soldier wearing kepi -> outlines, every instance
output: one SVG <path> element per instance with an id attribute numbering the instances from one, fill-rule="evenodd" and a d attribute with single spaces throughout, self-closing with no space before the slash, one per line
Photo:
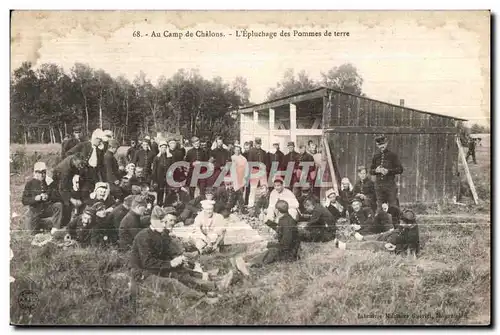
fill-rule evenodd
<path id="1" fill-rule="evenodd" d="M 62 145 L 62 155 L 61 155 L 63 159 L 67 156 L 67 151 L 71 149 L 75 146 L 81 142 L 81 130 L 80 126 L 74 126 L 73 131 L 73 138 L 64 141 Z"/>
<path id="2" fill-rule="evenodd" d="M 257 188 L 262 185 L 267 185 L 267 176 L 266 170 L 268 155 L 265 151 L 261 148 L 262 142 L 261 138 L 255 138 L 255 147 L 250 149 L 248 156 L 248 164 L 252 163 L 255 164 L 251 169 L 250 173 L 254 175 L 250 179 L 250 191 L 248 203 L 249 208 L 253 207 L 255 203 L 255 199 Z M 258 163 L 263 164 L 264 169 L 259 169 Z"/>
<path id="3" fill-rule="evenodd" d="M 380 211 L 382 203 L 388 203 L 390 207 L 399 207 L 399 201 L 397 197 L 398 190 L 396 185 L 395 176 L 403 172 L 403 168 L 398 157 L 395 153 L 388 150 L 387 147 L 388 142 L 386 137 L 383 135 L 378 135 L 375 140 L 379 151 L 376 153 L 373 158 L 370 170 L 371 175 L 376 175 L 375 190 L 377 201 L 377 207 Z"/>

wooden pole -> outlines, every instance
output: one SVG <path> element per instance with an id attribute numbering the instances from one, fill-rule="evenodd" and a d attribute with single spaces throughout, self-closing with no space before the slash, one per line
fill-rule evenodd
<path id="1" fill-rule="evenodd" d="M 458 135 L 456 138 L 456 143 L 458 147 L 459 152 L 459 156 L 460 158 L 465 171 L 468 183 L 472 193 L 475 204 L 477 205 L 479 200 L 478 197 L 470 172 L 463 148 L 460 141 Z"/>
<path id="2" fill-rule="evenodd" d="M 327 140 L 325 136 L 323 139 L 323 144 L 327 159 L 327 164 L 328 164 L 330 168 L 330 172 L 332 180 L 333 185 L 333 189 L 338 193 L 339 188 L 338 187 L 336 177 L 335 168 L 333 164 L 333 160 L 331 154 L 330 148 Z"/>

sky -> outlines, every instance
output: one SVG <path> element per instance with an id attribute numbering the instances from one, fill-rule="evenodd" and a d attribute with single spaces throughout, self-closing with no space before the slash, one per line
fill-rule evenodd
<path id="1" fill-rule="evenodd" d="M 161 76 L 171 77 L 178 69 L 198 69 L 201 75 L 208 79 L 219 76 L 229 83 L 237 76 L 246 77 L 250 91 L 250 101 L 257 103 L 265 101 L 268 90 L 276 85 L 287 68 L 292 68 L 297 72 L 304 70 L 314 79 L 320 79 L 320 73 L 347 62 L 355 65 L 364 80 L 363 92 L 372 98 L 397 104 L 403 98 L 407 107 L 468 119 L 474 123 L 489 124 L 490 108 L 490 35 L 489 12 L 342 12 L 318 12 L 222 13 L 109 12 L 15 12 L 11 21 L 11 71 L 25 61 L 31 61 L 37 66 L 43 63 L 55 63 L 68 70 L 77 62 L 87 63 L 94 68 L 101 68 L 114 76 L 123 75 L 132 80 L 141 70 L 154 82 Z M 187 32 L 206 31 L 225 34 L 224 38 L 185 37 Z M 258 32 L 276 32 L 278 37 L 241 37 L 243 29 Z M 321 32 L 321 37 L 293 36 L 294 29 L 301 32 Z M 349 36 L 324 36 L 325 29 L 331 32 L 348 32 Z M 163 37 L 165 31 L 172 33 L 183 33 L 182 37 Z M 290 37 L 279 36 L 282 30 L 292 33 Z M 142 37 L 134 37 L 134 31 L 140 31 Z M 162 37 L 151 37 L 153 31 Z"/>

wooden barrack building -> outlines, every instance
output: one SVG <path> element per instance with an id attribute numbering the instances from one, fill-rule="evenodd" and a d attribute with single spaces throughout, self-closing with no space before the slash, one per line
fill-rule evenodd
<path id="1" fill-rule="evenodd" d="M 377 149 L 374 140 L 377 134 L 385 134 L 389 140 L 388 149 L 397 153 L 405 170 L 398 180 L 400 203 L 424 202 L 429 203 L 451 198 L 457 194 L 458 149 L 456 138 L 458 131 L 458 123 L 465 120 L 418 110 L 351 94 L 328 88 L 320 88 L 246 107 L 240 109 L 241 131 L 241 143 L 252 140 L 256 137 L 262 138 L 263 148 L 268 151 L 274 142 L 280 143 L 281 150 L 286 154 L 287 141 L 294 141 L 297 147 L 311 140 L 318 144 L 331 175 L 338 176 L 331 181 L 330 186 L 336 188 L 339 182 L 338 177 L 348 177 L 353 185 L 357 179 L 357 167 L 363 165 L 369 168 L 374 154 Z"/>

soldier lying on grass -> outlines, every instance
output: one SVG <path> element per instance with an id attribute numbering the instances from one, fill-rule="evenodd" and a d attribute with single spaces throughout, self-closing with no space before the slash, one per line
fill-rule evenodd
<path id="1" fill-rule="evenodd" d="M 265 223 L 277 232 L 277 242 L 271 242 L 267 243 L 266 249 L 255 255 L 248 254 L 244 256 L 237 257 L 232 260 L 240 271 L 245 275 L 249 275 L 247 267 L 256 267 L 275 262 L 286 262 L 295 261 L 299 258 L 300 244 L 300 238 L 297 226 L 297 222 L 290 216 L 288 204 L 285 200 L 277 200 L 275 207 L 275 215 L 277 219 L 277 223 L 273 221 L 268 221 Z M 247 262 L 244 261 L 243 257 L 247 258 Z"/>
<path id="2" fill-rule="evenodd" d="M 346 243 L 336 239 L 335 244 L 339 249 L 348 250 L 370 250 L 377 251 L 386 250 L 399 254 L 406 252 L 413 254 L 415 256 L 420 252 L 419 231 L 414 212 L 410 210 L 405 210 L 401 213 L 400 222 L 395 229 L 380 234 L 368 235 L 360 235 L 359 242 L 352 242 Z"/>
<path id="3" fill-rule="evenodd" d="M 174 239 L 170 236 L 169 232 L 176 223 L 175 216 L 175 210 L 172 208 L 164 210 L 155 205 L 151 218 L 151 226 L 140 231 L 135 238 L 133 243 L 130 262 L 133 276 L 136 280 L 143 280 L 149 276 L 157 276 L 162 278 L 175 279 L 190 288 L 205 293 L 225 290 L 231 283 L 233 276 L 233 272 L 231 269 L 225 276 L 219 277 L 212 276 L 206 272 L 195 271 L 190 265 L 187 257 L 182 254 L 182 250 Z M 174 216 L 173 220 L 168 218 L 169 215 Z"/>

